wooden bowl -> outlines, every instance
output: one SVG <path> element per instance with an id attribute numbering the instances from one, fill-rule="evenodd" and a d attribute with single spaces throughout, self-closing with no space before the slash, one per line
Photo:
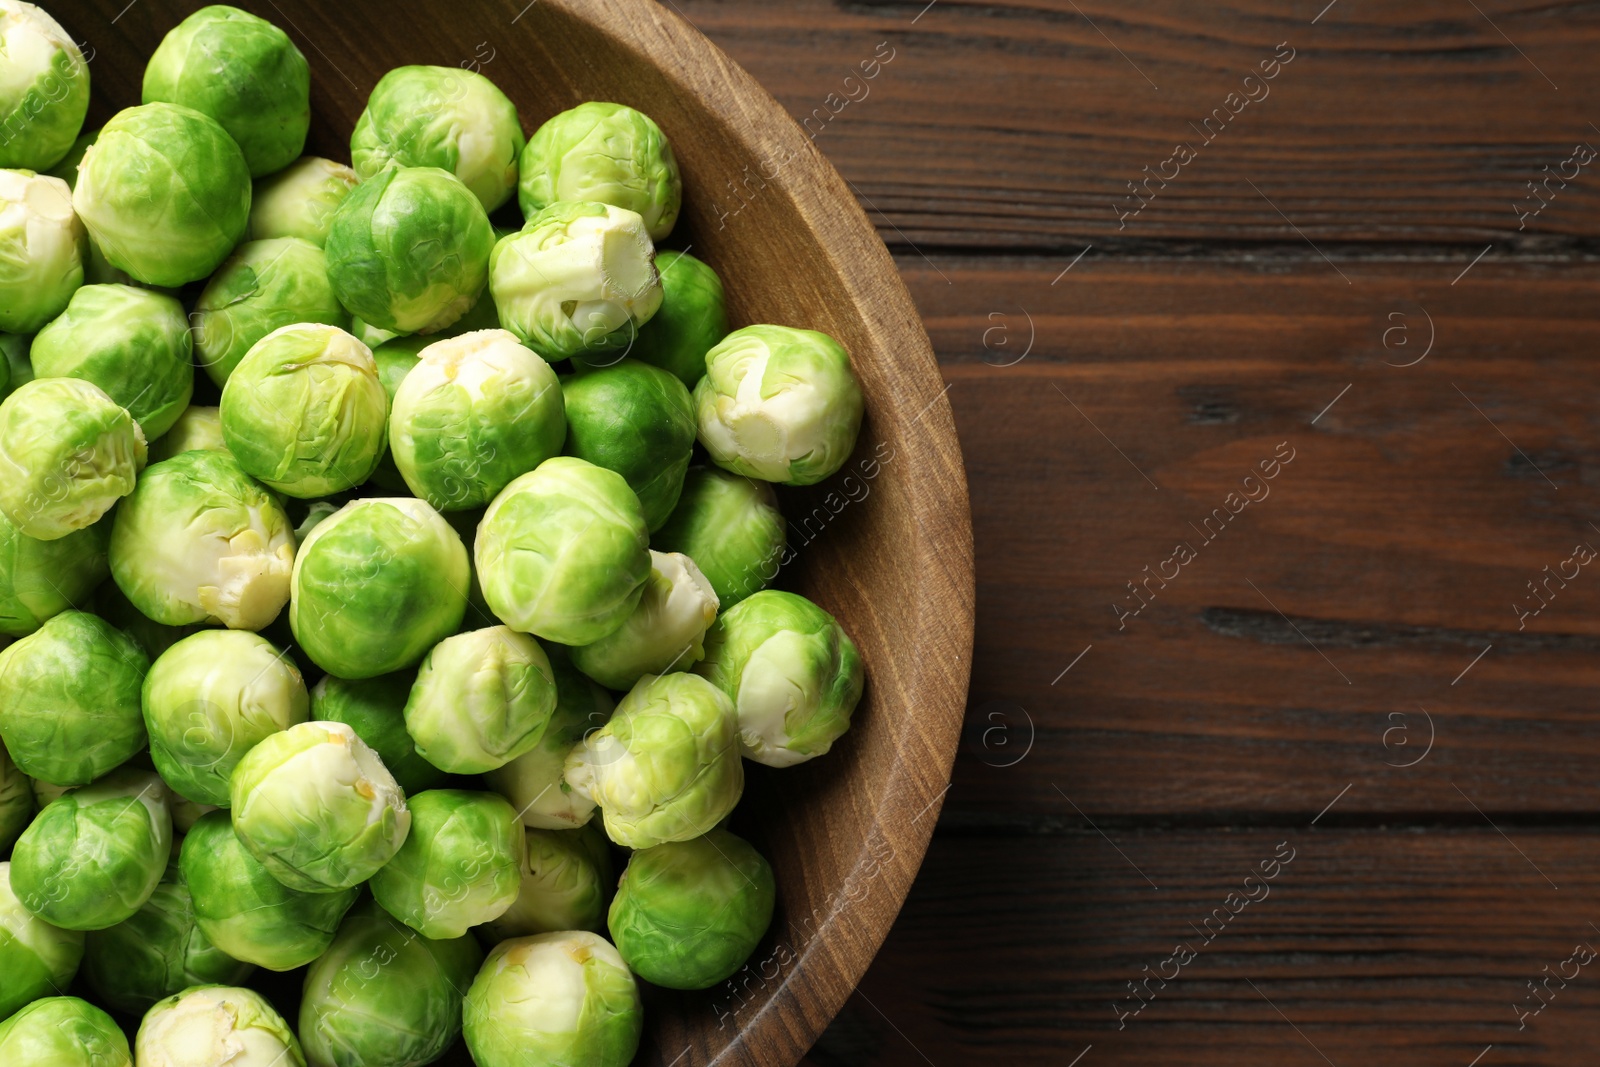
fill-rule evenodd
<path id="1" fill-rule="evenodd" d="M 348 161 L 348 137 L 373 85 L 388 69 L 405 64 L 474 65 L 513 99 L 529 132 L 555 113 L 589 99 L 622 102 L 651 114 L 671 139 L 683 171 L 686 206 L 668 246 L 691 249 L 715 267 L 726 283 L 733 325 L 768 322 L 820 329 L 847 345 L 866 391 L 868 414 L 855 457 L 825 485 L 781 493 L 796 557 L 778 581 L 835 613 L 863 651 L 869 683 L 852 730 L 827 756 L 781 772 L 749 764 L 749 785 L 734 825 L 770 858 L 778 879 L 779 907 L 770 932 L 745 969 L 724 985 L 696 995 L 646 988 L 647 1030 L 639 1062 L 682 1067 L 796 1064 L 852 991 L 887 933 L 924 855 L 956 752 L 965 701 L 973 630 L 973 564 L 967 493 L 953 419 L 928 341 L 894 263 L 845 184 L 804 133 L 754 80 L 682 20 L 649 0 L 468 0 L 240 0 L 239 5 L 283 27 L 311 62 L 314 118 L 308 152 Z M 139 100 L 144 65 L 165 32 L 202 4 L 193 0 L 44 0 L 91 57 L 94 125 Z M 459 1047 L 441 1063 L 470 1063 Z"/>

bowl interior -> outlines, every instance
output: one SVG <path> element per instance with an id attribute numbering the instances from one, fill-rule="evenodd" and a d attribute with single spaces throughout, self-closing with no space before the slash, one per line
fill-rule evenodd
<path id="1" fill-rule="evenodd" d="M 648 0 L 426 3 L 421 0 L 239 0 L 238 5 L 282 26 L 311 62 L 313 118 L 307 152 L 348 162 L 348 137 L 373 85 L 388 69 L 405 64 L 466 65 L 495 81 L 517 105 L 528 133 L 558 111 L 593 98 L 629 104 L 651 115 L 671 138 L 684 175 L 685 211 L 666 247 L 688 249 L 714 266 L 726 284 L 733 326 L 769 322 L 819 329 L 839 338 L 851 352 L 867 396 L 868 414 L 856 453 L 841 472 L 818 487 L 780 491 L 793 555 L 776 583 L 813 599 L 838 617 L 863 651 L 869 681 L 854 726 L 828 756 L 779 772 L 751 764 L 745 800 L 732 824 L 771 860 L 778 879 L 778 910 L 769 934 L 744 970 L 719 987 L 691 995 L 646 987 L 647 1027 L 640 1063 L 790 1065 L 797 1061 L 848 996 L 887 932 L 921 861 L 949 775 L 964 706 L 972 634 L 972 551 L 965 482 L 950 412 L 926 337 L 889 256 L 844 183 L 776 103 L 699 34 Z M 138 101 L 144 63 L 167 30 L 202 4 L 191 0 L 80 0 L 48 6 L 91 56 L 94 125 Z M 292 1013 L 297 971 L 283 985 Z M 459 1046 L 441 1063 L 470 1063 Z"/>

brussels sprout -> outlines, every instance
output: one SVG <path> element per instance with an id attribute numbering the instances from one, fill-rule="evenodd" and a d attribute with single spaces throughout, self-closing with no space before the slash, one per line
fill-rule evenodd
<path id="1" fill-rule="evenodd" d="M 217 948 L 197 925 L 192 898 L 176 858 L 171 859 L 153 894 L 133 916 L 117 925 L 87 935 L 83 972 L 95 994 L 112 1009 L 131 1015 L 141 1015 L 158 1000 L 197 984 L 242 982 L 255 970 L 251 964 L 235 960 Z"/>
<path id="2" fill-rule="evenodd" d="M 443 512 L 483 507 L 510 482 L 560 452 L 566 428 L 560 384 L 549 365 L 505 330 L 489 329 L 442 340 L 420 350 L 419 363 L 404 376 L 396 391 L 389 427 L 389 443 L 396 466 L 413 493 Z"/>
<path id="3" fill-rule="evenodd" d="M 655 261 L 663 292 L 660 309 L 640 331 L 628 354 L 633 358 L 672 372 L 691 390 L 706 372 L 706 354 L 729 333 L 723 285 L 714 270 L 702 261 L 683 252 L 664 250 L 657 253 Z M 579 356 L 574 362 L 607 365 L 605 356 L 592 361 Z"/>
<path id="4" fill-rule="evenodd" d="M 393 167 L 435 167 L 451 172 L 478 198 L 486 212 L 495 210 L 510 197 L 517 184 L 518 157 L 526 144 L 518 113 L 511 101 L 485 76 L 459 67 L 407 66 L 388 71 L 374 88 L 351 136 L 351 156 L 354 169 L 364 180 Z"/>
<path id="5" fill-rule="evenodd" d="M 0 745 L 0 854 L 8 854 L 17 838 L 32 820 L 36 808 L 30 780 L 17 768 L 4 748 Z"/>
<path id="6" fill-rule="evenodd" d="M 26 536 L 0 512 L 0 635 L 22 638 L 36 631 L 45 621 L 63 611 L 86 603 L 91 593 L 109 574 L 107 550 L 110 525 L 101 522 L 48 542 Z"/>
<path id="7" fill-rule="evenodd" d="M 863 688 L 863 665 L 856 646 L 832 616 L 802 596 L 769 589 L 753 595 L 722 615 L 707 634 L 705 660 L 694 669 L 733 699 L 744 756 L 772 767 L 788 767 L 824 754 L 847 729 Z"/>
<path id="8" fill-rule="evenodd" d="M 178 300 L 162 294 L 126 285 L 86 285 L 76 291 L 62 314 L 46 325 L 33 339 L 29 360 L 40 378 L 69 377 L 93 382 L 137 420 L 148 443 L 168 432 L 189 403 L 193 386 L 192 341 L 188 321 Z"/>
<path id="9" fill-rule="evenodd" d="M 207 284 L 195 306 L 195 342 L 200 365 L 217 385 L 222 386 L 251 348 L 274 330 L 301 323 L 312 323 L 345 328 L 350 318 L 334 295 L 328 278 L 326 257 L 319 246 L 296 236 L 246 242 L 238 247 Z"/>
<path id="10" fill-rule="evenodd" d="M 662 674 L 674 669 L 686 671 L 704 656 L 702 641 L 718 612 L 718 601 L 713 589 L 689 556 L 651 551 L 652 569 L 639 604 L 617 630 L 596 642 L 571 649 L 572 662 L 578 669 L 609 689 L 628 690 L 644 675 Z"/>
<path id="11" fill-rule="evenodd" d="M 408 673 L 397 673 L 361 680 L 349 680 L 328 676 L 322 679 L 311 692 L 311 717 L 319 721 L 343 722 L 377 753 L 407 796 L 438 787 L 446 780 L 446 774 L 419 755 L 406 728 L 404 711 L 414 680 Z"/>
<path id="12" fill-rule="evenodd" d="M 65 155 L 45 172 L 49 176 L 58 178 L 66 183 L 70 189 L 76 185 L 78 167 L 88 148 L 96 142 L 101 131 L 97 128 L 80 132 Z"/>
<path id="13" fill-rule="evenodd" d="M 352 316 L 350 331 L 356 338 L 373 350 L 392 341 L 409 339 L 410 335 L 404 333 L 380 329 L 365 322 L 358 316 Z"/>
<path id="14" fill-rule="evenodd" d="M 7 59 L 4 83 L 0 87 L 0 166 L 42 171 L 53 167 L 69 152 L 86 116 L 90 95 L 90 75 L 87 61 L 68 33 L 46 12 L 31 3 L 3 0 L 0 4 L 0 51 Z"/>
<path id="15" fill-rule="evenodd" d="M 786 526 L 771 484 L 704 467 L 689 470 L 680 501 L 669 519 L 655 534 L 652 542 L 664 551 L 679 552 L 692 558 L 716 592 L 722 612 L 767 586 L 777 574 L 786 551 Z"/>
<path id="16" fill-rule="evenodd" d="M 768 928 L 774 910 L 775 882 L 769 863 L 747 842 L 719 828 L 695 840 L 660 845 L 632 853 L 609 912 L 609 928 L 619 952 L 635 974 L 656 985 L 679 990 L 704 990 L 728 978 L 744 964 Z"/>
<path id="17" fill-rule="evenodd" d="M 73 378 L 33 380 L 0 402 L 0 509 L 23 534 L 42 540 L 54 540 L 96 523 L 117 500 L 131 492 L 147 454 L 145 439 L 136 421 L 94 384 Z"/>
<path id="18" fill-rule="evenodd" d="M 354 169 L 334 161 L 306 155 L 278 173 L 254 182 L 247 237 L 252 241 L 296 236 L 321 248 L 325 243 L 334 212 L 360 181 Z"/>
<path id="19" fill-rule="evenodd" d="M 639 498 L 648 527 L 653 531 L 667 520 L 678 500 L 696 439 L 696 415 L 692 398 L 683 384 L 668 371 L 630 359 L 606 368 L 579 373 L 563 382 L 567 426 L 564 453 L 622 474 Z"/>
<path id="20" fill-rule="evenodd" d="M 362 182 L 335 210 L 325 244 L 330 280 L 341 304 L 368 324 L 399 332 L 435 333 L 456 321 L 477 301 L 486 283 L 494 234 L 483 208 L 471 191 L 450 173 L 434 166 L 385 169 Z"/>
<path id="21" fill-rule="evenodd" d="M 371 678 L 415 665 L 432 646 L 459 629 L 465 613 L 470 567 L 465 549 L 454 529 L 423 501 L 405 498 L 373 498 L 354 501 L 317 526 L 301 546 L 294 565 L 289 618 L 296 639 L 313 661 L 330 674 L 347 679 Z"/>
<path id="22" fill-rule="evenodd" d="M 35 377 L 28 356 L 31 338 L 14 334 L 0 333 L 0 354 L 7 369 L 0 374 L 9 380 L 0 390 L 0 401 Z"/>
<path id="23" fill-rule="evenodd" d="M 187 835 L 202 816 L 219 810 L 216 806 L 196 803 L 174 793 L 171 798 L 174 832 L 178 835 Z"/>
<path id="24" fill-rule="evenodd" d="M 191 405 L 180 415 L 170 430 L 149 447 L 149 461 L 153 465 L 189 451 L 202 450 L 226 452 L 220 421 L 220 409 L 216 407 Z"/>
<path id="25" fill-rule="evenodd" d="M 606 724 L 615 706 L 610 694 L 578 671 L 560 645 L 547 650 L 557 690 L 556 707 L 538 746 L 502 767 L 484 775 L 486 784 L 509 799 L 529 828 L 568 829 L 588 824 L 595 809 L 593 802 L 567 785 L 563 778 L 566 757 L 587 733 Z"/>
<path id="26" fill-rule="evenodd" d="M 17 767 L 30 777 L 63 786 L 84 785 L 124 762 L 145 746 L 146 736 L 140 709 L 140 690 L 150 659 L 133 639 L 95 616 L 80 611 L 65 611 L 48 620 L 38 631 L 0 652 L 0 736 Z"/>
<path id="27" fill-rule="evenodd" d="M 394 401 L 401 383 L 407 375 L 418 363 L 421 350 L 434 342 L 431 336 L 411 335 L 390 338 L 379 343 L 372 349 L 380 381 L 383 385 L 390 401 L 391 419 Z M 411 493 L 395 463 L 392 446 L 386 450 L 368 483 L 396 494 L 406 495 Z"/>
<path id="28" fill-rule="evenodd" d="M 163 653 L 153 664 L 143 684 L 143 709 L 153 763 L 169 787 L 189 800 L 221 807 L 229 803 L 229 776 L 247 751 L 266 737 L 308 719 L 310 698 L 299 670 L 289 658 L 253 632 L 207 630 L 184 639 Z"/>
<path id="29" fill-rule="evenodd" d="M 69 792 L 46 806 L 15 843 L 11 863 L 12 887 L 24 906 L 52 925 L 78 930 L 102 930 L 131 918 L 154 892 L 171 854 L 172 828 L 167 792 L 157 775 L 124 767 L 92 784 Z"/>
<path id="30" fill-rule="evenodd" d="M 0 1024 L 0 1063 L 44 1067 L 134 1067 L 127 1038 L 112 1018 L 101 1009 L 77 997 L 58 996 L 45 998 L 31 1003 Z"/>
<path id="31" fill-rule="evenodd" d="M 158 1002 L 144 1016 L 135 1038 L 134 1051 L 138 1067 L 307 1067 L 299 1043 L 289 1026 L 265 998 L 247 988 L 215 985 L 196 986 Z"/>
<path id="32" fill-rule="evenodd" d="M 405 724 L 419 755 L 433 765 L 451 773 L 476 774 L 495 769 L 536 747 L 546 728 L 557 700 L 554 676 L 546 653 L 532 638 L 502 625 L 451 636 L 434 647 L 423 662 L 405 706 Z"/>
<path id="33" fill-rule="evenodd" d="M 296 547 L 287 514 L 274 497 L 246 475 L 230 452 L 193 449 L 149 468 L 113 519 L 109 564 L 116 583 L 136 608 L 155 622 L 177 626 L 199 622 L 218 623 L 234 629 L 260 630 L 278 616 L 287 600 Z"/>
<path id="34" fill-rule="evenodd" d="M 661 285 L 652 258 L 654 250 L 641 218 L 635 212 L 594 202 L 559 201 L 538 212 L 521 231 L 498 240 L 489 261 L 489 286 L 503 327 L 550 361 L 623 349 L 631 343 L 639 327 L 653 317 L 661 302 Z"/>
<path id="35" fill-rule="evenodd" d="M 553 202 L 584 200 L 611 204 L 640 214 L 653 240 L 664 239 L 672 230 L 681 208 L 682 192 L 679 169 L 669 142 L 655 122 L 641 112 L 619 104 L 591 101 L 552 117 L 529 140 L 520 160 L 519 201 L 524 215 L 530 217 Z"/>
<path id="36" fill-rule="evenodd" d="M 308 500 L 358 486 L 371 475 L 383 453 L 388 404 L 370 350 L 341 328 L 323 323 L 282 326 L 255 343 L 229 376 L 222 392 L 220 411 L 225 443 L 247 473 L 284 494 Z"/>
<path id="37" fill-rule="evenodd" d="M 829 477 L 845 463 L 855 445 L 865 403 L 845 348 L 824 333 L 762 324 L 732 332 L 707 355 L 707 373 L 694 390 L 701 441 L 716 464 L 734 473 L 789 485 L 810 485 Z"/>
<path id="38" fill-rule="evenodd" d="M 346 918 L 332 947 L 310 967 L 304 979 L 298 1027 L 311 1067 L 331 1067 L 427 1064 L 438 1059 L 460 1034 L 464 994 L 482 962 L 483 953 L 471 935 L 439 941 L 421 937 L 373 905 L 363 904 Z"/>
<path id="39" fill-rule="evenodd" d="M 737 722 L 731 702 L 720 690 L 696 675 L 676 673 L 644 677 L 621 701 L 608 725 L 589 735 L 568 757 L 564 776 L 571 787 L 592 799 L 603 812 L 606 833 L 613 841 L 633 849 L 703 836 L 734 809 L 742 793 L 744 774 L 738 748 Z"/>
<path id="40" fill-rule="evenodd" d="M 283 885 L 309 893 L 331 893 L 363 883 L 395 855 L 406 838 L 412 820 L 403 793 L 376 753 L 345 724 L 332 722 L 306 722 L 269 736 L 250 750 L 234 771 L 231 782 L 232 827 L 246 847 Z"/>
<path id="41" fill-rule="evenodd" d="M 40 779 L 29 778 L 28 782 L 36 810 L 40 809 L 57 799 L 72 791 L 74 787 L 66 787 L 53 785 Z"/>
<path id="42" fill-rule="evenodd" d="M 195 12 L 168 32 L 148 62 L 143 79 L 142 103 L 163 102 L 187 106 L 216 120 L 239 145 L 252 178 L 272 173 L 294 161 L 302 151 L 310 123 L 310 69 L 304 56 L 282 30 L 267 21 L 227 5 L 212 5 Z"/>
<path id="43" fill-rule="evenodd" d="M 153 103 L 120 111 L 104 126 L 97 141 L 85 153 L 73 193 L 73 207 L 109 263 L 142 283 L 174 288 L 209 275 L 244 235 L 251 197 L 250 175 L 240 147 L 213 118 L 185 106 Z"/>
<path id="44" fill-rule="evenodd" d="M 0 170 L 0 330 L 17 333 L 32 333 L 65 309 L 73 293 L 82 285 L 87 248 L 84 225 L 73 210 L 71 191 L 62 180 L 25 171 Z M 0 5 L 0 44 L 4 43 L 7 8 Z"/>
<path id="45" fill-rule="evenodd" d="M 610 881 L 610 864 L 598 865 L 588 840 L 595 832 L 592 827 L 573 830 L 526 829 L 526 861 L 521 872 L 521 884 L 515 903 L 502 915 L 483 928 L 497 942 L 505 939 L 569 930 L 601 931 Z"/>
<path id="46" fill-rule="evenodd" d="M 352 887 L 338 892 L 303 892 L 284 885 L 252 855 L 232 829 L 227 811 L 213 811 L 199 817 L 183 840 L 179 861 L 200 933 L 226 955 L 274 971 L 285 971 L 307 964 L 327 950 L 344 915 L 356 901 L 360 889 Z"/>
<path id="47" fill-rule="evenodd" d="M 84 953 L 85 935 L 79 931 L 63 929 L 49 924 L 23 906 L 11 884 L 12 863 L 0 861 L 0 976 L 0 1017 L 9 1016 L 28 1003 L 51 994 L 65 992 L 77 971 Z"/>
<path id="48" fill-rule="evenodd" d="M 649 572 L 648 532 L 635 494 L 620 475 L 572 457 L 555 457 L 509 484 L 488 508 L 479 528 L 475 549 L 477 572 L 486 601 L 497 617 L 516 630 L 566 644 L 591 643 L 619 628 L 638 604 Z"/>
<path id="49" fill-rule="evenodd" d="M 431 940 L 462 937 L 470 927 L 498 918 L 516 899 L 525 855 L 524 832 L 515 811 L 505 799 L 492 793 L 442 789 L 418 793 L 409 799 L 414 831 L 391 861 L 372 876 L 370 887 L 374 900 L 391 915 Z"/>
<path id="50" fill-rule="evenodd" d="M 525 1067 L 530 1064 L 584 1064 L 588 1067 L 623 1067 L 632 1061 L 642 1033 L 642 1011 L 636 982 L 617 951 L 598 935 L 581 931 L 570 931 L 504 941 L 490 953 L 467 994 L 464 1010 L 464 1037 L 477 1067 Z"/>

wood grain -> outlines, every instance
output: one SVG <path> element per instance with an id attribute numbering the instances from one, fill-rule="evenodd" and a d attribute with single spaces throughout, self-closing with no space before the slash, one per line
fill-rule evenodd
<path id="1" fill-rule="evenodd" d="M 739 824 L 771 861 L 778 879 L 779 923 L 754 963 L 782 953 L 781 980 L 687 995 L 650 991 L 642 1064 L 793 1065 L 813 1042 L 866 969 L 899 909 L 929 840 L 958 739 L 970 662 L 973 605 L 970 521 L 959 447 L 928 342 L 891 259 L 837 174 L 753 80 L 675 16 L 643 0 L 488 2 L 443 13 L 423 1 L 326 5 L 295 0 L 243 4 L 286 28 L 312 62 L 314 124 L 308 150 L 340 159 L 370 87 L 392 66 L 476 61 L 513 100 L 530 130 L 556 112 L 594 98 L 644 108 L 666 130 L 681 164 L 688 196 L 673 240 L 691 247 L 726 279 L 732 323 L 793 323 L 828 332 L 847 346 L 867 398 L 867 422 L 850 469 L 872 482 L 872 505 L 831 516 L 829 537 L 805 548 L 783 582 L 833 612 L 861 648 L 870 679 L 849 738 L 828 756 L 780 776 L 751 773 Z M 144 61 L 165 32 L 198 4 L 184 0 L 95 0 L 85 8 L 60 12 L 70 31 L 97 51 L 92 68 L 100 115 L 137 102 Z M 783 183 L 750 196 L 735 224 L 724 225 L 709 199 L 695 193 L 731 167 L 780 160 Z M 459 1052 L 443 1064 L 467 1063 Z M 805 936 L 780 932 L 791 923 Z"/>
<path id="2" fill-rule="evenodd" d="M 836 3 L 808 0 L 773 7 L 755 0 L 670 0 L 758 78 L 798 120 L 823 107 L 831 117 L 815 140 L 855 188 L 890 246 L 1077 253 L 1085 244 L 1190 252 L 1219 243 L 1304 245 L 1301 233 L 1321 246 L 1375 255 L 1410 246 L 1449 245 L 1591 252 L 1600 217 L 1600 184 L 1587 170 L 1520 232 L 1514 205 L 1581 140 L 1600 148 L 1600 89 L 1590 75 L 1600 11 L 1578 0 L 1527 5 L 1513 0 L 1415 0 L 1400 5 L 1339 1 L 1312 25 L 1329 0 L 1234 0 L 1219 4 L 1181 4 L 1165 0 L 942 0 L 913 21 L 927 0 Z M 1122 225 L 1113 204 L 1130 204 L 1128 184 L 1159 170 L 1179 142 L 1198 144 L 1197 154 L 1140 215 Z M 1205 144 L 1194 129 L 1232 93 L 1261 93 Z M 859 88 L 842 82 L 883 40 L 898 52 L 879 77 Z M 1243 84 L 1286 41 L 1296 57 L 1262 88 Z"/>

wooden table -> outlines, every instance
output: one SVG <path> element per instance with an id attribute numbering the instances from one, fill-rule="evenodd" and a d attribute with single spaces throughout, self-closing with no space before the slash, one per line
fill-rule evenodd
<path id="1" fill-rule="evenodd" d="M 810 1057 L 814 1067 L 866 1064 L 1425 1065 L 1594 1064 L 1600 1028 L 1599 824 L 1600 565 L 1600 419 L 1595 390 L 1600 286 L 1600 91 L 1594 71 L 1600 9 L 1570 0 L 1347 0 L 874 2 L 667 0 L 755 74 L 814 134 L 878 224 L 922 310 L 949 384 L 971 483 L 978 569 L 978 632 L 967 739 L 922 876 L 868 978 Z"/>

